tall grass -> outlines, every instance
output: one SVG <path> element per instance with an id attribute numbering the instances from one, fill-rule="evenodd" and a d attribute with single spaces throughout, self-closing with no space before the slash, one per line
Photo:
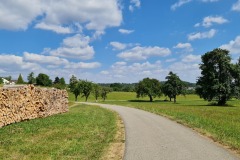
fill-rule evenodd
<path id="1" fill-rule="evenodd" d="M 116 131 L 116 114 L 108 110 L 97 107 L 82 105 L 77 105 L 79 106 L 71 107 L 69 113 L 62 114 L 40 119 L 36 119 L 14 124 L 6 126 L 0 129 L 0 159 L 24 159 L 28 160 L 49 159 L 73 159 L 90 160 L 99 159 L 102 155 L 105 149 L 114 138 Z"/>

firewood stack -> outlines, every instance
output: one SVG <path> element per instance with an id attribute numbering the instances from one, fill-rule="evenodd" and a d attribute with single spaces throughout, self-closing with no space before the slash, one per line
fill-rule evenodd
<path id="1" fill-rule="evenodd" d="M 37 88 L 32 85 L 23 86 L 18 88 L 0 88 L 0 128 L 4 126 L 9 124 L 26 120 L 44 117 L 50 116 L 56 114 L 63 113 L 68 111 L 68 95 L 66 90 L 52 89 L 41 88 Z"/>

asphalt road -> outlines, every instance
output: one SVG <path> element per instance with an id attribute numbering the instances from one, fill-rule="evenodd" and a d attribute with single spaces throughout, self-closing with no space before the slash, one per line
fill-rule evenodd
<path id="1" fill-rule="evenodd" d="M 127 160 L 239 160 L 240 158 L 207 138 L 200 135 L 191 129 L 170 120 L 164 117 L 160 116 L 144 111 L 132 108 L 114 105 L 101 104 L 91 103 L 86 103 L 97 105 L 106 108 L 111 109 L 119 113 L 122 118 L 124 122 L 126 135 L 126 142 L 124 159 Z"/>

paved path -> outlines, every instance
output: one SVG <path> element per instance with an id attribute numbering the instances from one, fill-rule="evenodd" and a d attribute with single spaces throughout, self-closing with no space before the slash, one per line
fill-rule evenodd
<path id="1" fill-rule="evenodd" d="M 129 160 L 239 160 L 240 158 L 234 155 L 216 144 L 212 142 L 208 139 L 200 135 L 194 131 L 184 126 L 163 117 L 144 111 L 132 108 L 114 105 L 101 104 L 91 103 L 86 104 L 91 104 L 98 105 L 102 107 L 111 109 L 119 113 L 123 120 L 125 125 L 126 139 L 126 144 L 124 160 Z"/>

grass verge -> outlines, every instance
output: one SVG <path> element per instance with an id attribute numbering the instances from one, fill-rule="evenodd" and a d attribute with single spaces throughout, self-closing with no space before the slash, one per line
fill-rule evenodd
<path id="1" fill-rule="evenodd" d="M 165 98 L 159 99 L 151 103 L 145 100 L 141 99 L 135 99 L 123 101 L 107 101 L 103 103 L 114 104 L 136 108 L 151 112 L 156 114 L 165 116 L 178 122 L 188 126 L 195 129 L 199 132 L 210 137 L 214 140 L 223 144 L 240 153 L 240 100 L 232 100 L 228 102 L 228 106 L 221 107 L 217 106 L 212 106 L 205 101 L 199 98 L 195 95 L 189 95 L 185 97 L 183 96 L 178 97 L 176 104 L 169 102 L 164 101 Z M 121 97 L 122 92 L 119 96 Z"/>
<path id="2" fill-rule="evenodd" d="M 117 130 L 116 122 L 117 118 L 117 114 L 108 110 L 98 107 L 83 105 L 80 105 L 71 107 L 69 113 L 62 114 L 40 119 L 36 119 L 6 126 L 0 129 L 0 159 L 36 159 L 34 160 L 43 159 L 73 159 L 90 160 L 99 159 L 104 153 L 106 147 L 114 140 L 114 136 Z"/>

